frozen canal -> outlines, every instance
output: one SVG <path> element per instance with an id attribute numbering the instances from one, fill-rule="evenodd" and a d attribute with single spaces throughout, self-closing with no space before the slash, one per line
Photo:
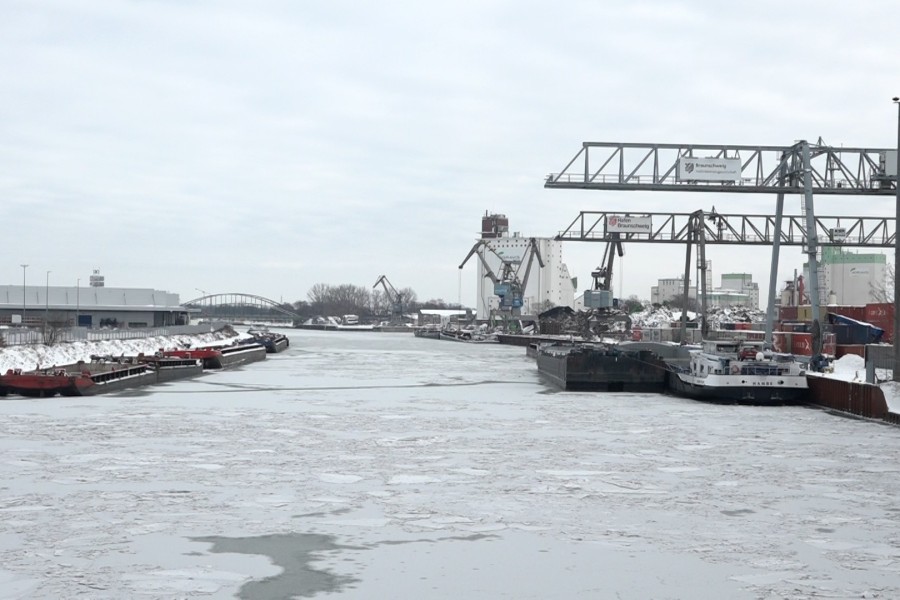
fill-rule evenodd
<path id="1" fill-rule="evenodd" d="M 245 368 L 124 395 L 59 399 L 0 399 L 0 598 L 250 598 L 623 598 L 627 599 L 818 598 L 900 598 L 900 429 L 810 409 L 715 406 L 664 396 L 556 392 L 544 385 L 522 348 L 423 340 L 406 334 L 291 332 L 291 349 Z"/>

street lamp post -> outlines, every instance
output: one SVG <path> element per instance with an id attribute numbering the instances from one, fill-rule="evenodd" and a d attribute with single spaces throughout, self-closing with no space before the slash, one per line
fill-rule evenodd
<path id="1" fill-rule="evenodd" d="M 80 277 L 76 281 L 76 304 L 75 323 L 75 327 L 79 326 L 80 297 Z"/>
<path id="2" fill-rule="evenodd" d="M 22 321 L 21 325 L 24 326 L 25 322 L 26 300 L 26 270 L 29 265 L 27 264 L 22 264 L 20 265 L 23 269 L 23 302 Z"/>
<path id="3" fill-rule="evenodd" d="M 897 280 L 897 271 L 900 264 L 900 228 L 900 223 L 900 97 L 893 97 L 893 101 L 898 107 L 898 133 L 897 148 L 895 180 L 896 200 L 895 205 L 895 229 L 894 274 L 894 297 L 893 348 L 893 381 L 900 381 L 900 352 L 898 348 L 900 344 L 900 287 Z"/>
<path id="4" fill-rule="evenodd" d="M 45 296 L 45 316 L 43 322 L 42 330 L 42 334 L 44 337 L 44 342 L 47 343 L 47 339 L 49 328 L 48 329 L 49 315 L 49 275 L 51 272 L 50 270 L 46 271 Z"/>
<path id="5" fill-rule="evenodd" d="M 45 326 L 48 321 L 49 313 L 49 276 L 52 271 L 48 270 L 46 273 L 45 296 Z"/>

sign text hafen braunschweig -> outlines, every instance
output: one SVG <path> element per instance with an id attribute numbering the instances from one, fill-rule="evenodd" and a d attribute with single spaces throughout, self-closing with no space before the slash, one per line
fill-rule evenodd
<path id="1" fill-rule="evenodd" d="M 741 160 L 737 158 L 708 158 L 680 157 L 678 163 L 677 178 L 681 181 L 737 181 L 741 179 Z"/>
<path id="2" fill-rule="evenodd" d="M 607 217 L 607 233 L 637 233 L 650 234 L 652 231 L 652 220 L 650 216 L 639 217 L 611 215 Z"/>

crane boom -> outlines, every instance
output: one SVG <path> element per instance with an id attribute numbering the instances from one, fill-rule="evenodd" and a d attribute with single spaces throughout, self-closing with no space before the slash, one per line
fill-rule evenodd
<path id="1" fill-rule="evenodd" d="M 521 286 L 524 291 L 526 289 L 534 257 L 536 256 L 540 267 L 542 268 L 545 266 L 540 253 L 536 238 L 530 238 L 527 250 L 526 251 L 530 250 L 527 265 L 522 280 Z"/>
<path id="2" fill-rule="evenodd" d="M 403 311 L 403 299 L 401 293 L 397 291 L 395 287 L 391 284 L 386 275 L 381 275 L 376 281 L 372 288 L 377 288 L 380 283 L 383 287 L 386 295 L 389 299 L 392 305 L 392 312 L 395 317 L 402 317 Z"/>
<path id="3" fill-rule="evenodd" d="M 489 278 L 495 285 L 501 281 L 499 279 L 485 259 L 483 253 L 478 251 L 483 247 L 489 247 L 484 240 L 480 240 L 475 243 L 465 258 L 459 266 L 460 271 L 464 267 L 473 254 L 478 256 L 486 272 L 485 276 Z"/>

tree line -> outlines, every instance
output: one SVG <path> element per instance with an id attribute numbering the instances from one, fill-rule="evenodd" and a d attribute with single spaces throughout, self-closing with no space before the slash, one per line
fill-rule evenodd
<path id="1" fill-rule="evenodd" d="M 419 301 L 415 291 L 408 287 L 397 289 L 397 297 L 392 297 L 383 290 L 348 284 L 335 285 L 317 282 L 307 293 L 307 299 L 294 302 L 290 306 L 291 310 L 306 318 L 321 316 L 338 316 L 352 313 L 363 319 L 389 320 L 403 314 L 410 314 L 422 309 L 456 309 L 463 308 L 457 303 L 449 303 L 441 299 L 431 299 L 423 302 Z"/>

